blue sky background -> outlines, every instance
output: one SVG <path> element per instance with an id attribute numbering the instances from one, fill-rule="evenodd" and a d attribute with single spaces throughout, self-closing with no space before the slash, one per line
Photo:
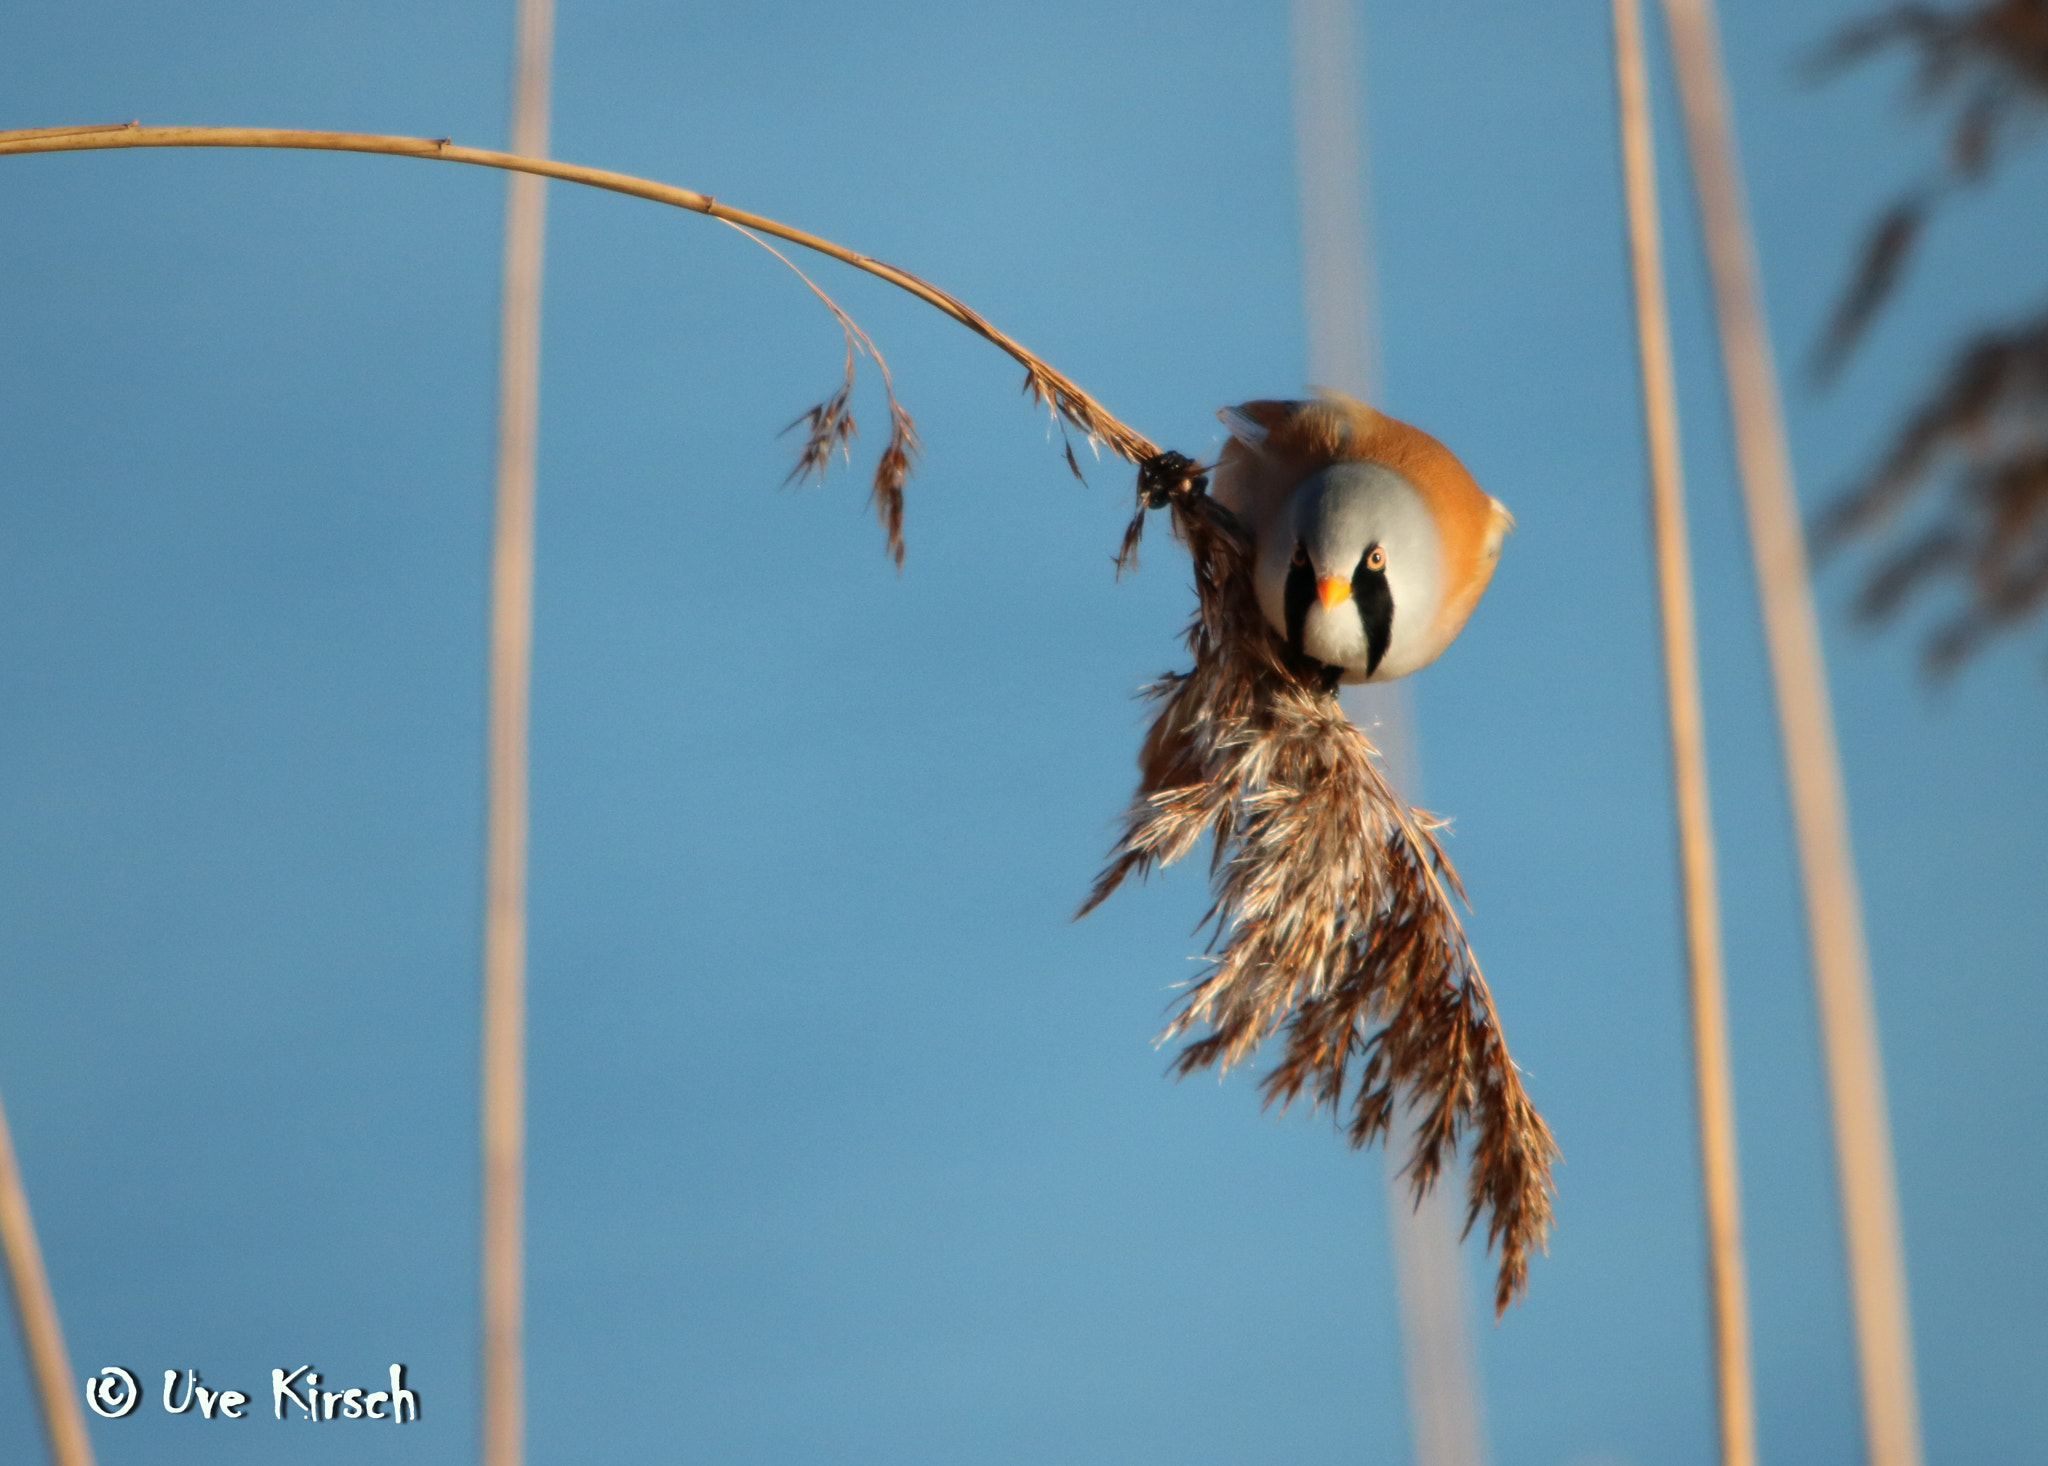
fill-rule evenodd
<path id="1" fill-rule="evenodd" d="M 1170 1083 L 1150 1039 L 1196 945 L 1203 876 L 1188 868 L 1070 925 L 1130 789 L 1140 683 L 1178 661 L 1185 564 L 1161 536 L 1136 578 L 1111 578 L 1129 474 L 1071 481 L 1009 362 L 917 303 L 830 265 L 819 275 L 884 346 L 926 441 L 900 580 L 863 505 L 865 465 L 798 492 L 777 430 L 833 383 L 837 329 L 779 263 L 706 219 L 559 186 L 550 195 L 534 728 L 529 1340 L 533 1461 L 1398 1462 L 1407 1451 L 1378 1159 L 1348 1153 L 1322 1118 L 1261 1113 L 1251 1075 Z M 0 1077 L 77 1367 L 187 1368 L 261 1398 L 273 1364 L 367 1385 L 403 1359 L 427 1416 L 405 1430 L 138 1415 L 93 1426 L 102 1463 L 455 1462 L 474 1456 L 477 987 L 484 625 L 502 178 L 386 158 L 156 152 L 0 160 Z M 1388 407 L 1442 435 L 1520 519 L 1495 586 L 1456 648 L 1414 683 L 1430 803 L 1447 812 L 1509 1038 L 1564 1149 L 1555 1239 L 1523 1305 L 1479 1335 L 1493 1457 L 1505 1466 L 1684 1466 L 1711 1460 L 1701 1245 L 1605 4 L 1483 5 L 1367 6 L 1365 65 Z M 1044 353 L 1159 441 L 1211 452 L 1215 406 L 1304 385 L 1284 6 L 628 4 L 561 8 L 554 152 L 699 188 L 929 274 Z M 1931 1461 L 2035 1462 L 2048 1442 L 2042 1070 L 2048 745 L 2038 630 L 1929 690 L 1910 634 L 1853 630 L 1842 566 L 1822 586 L 1892 1093 Z M 1767 683 L 1668 91 L 1658 79 L 1723 881 L 1765 1458 L 1835 1466 L 1860 1452 L 1825 1111 Z M 2038 301 L 2045 156 L 1945 216 L 1906 291 L 1839 388 L 1817 396 L 1796 375 L 1866 216 L 1936 155 L 1889 65 L 1813 90 L 1794 65 L 1855 3 L 1731 4 L 1724 24 L 1798 466 L 1809 505 L 1846 482 L 1965 327 Z M 510 7 L 76 1 L 0 13 L 0 126 L 126 121 L 321 127 L 503 141 Z M 21 1359 L 0 1332 L 0 1460 L 41 1449 Z"/>

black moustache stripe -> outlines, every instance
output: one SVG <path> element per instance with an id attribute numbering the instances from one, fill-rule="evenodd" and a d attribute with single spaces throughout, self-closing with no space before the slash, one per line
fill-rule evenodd
<path id="1" fill-rule="evenodd" d="M 1284 586 L 1284 610 L 1288 646 L 1298 655 L 1304 655 L 1305 620 L 1310 607 L 1316 600 L 1316 579 L 1314 571 L 1304 558 L 1298 558 L 1290 569 Z"/>
<path id="2" fill-rule="evenodd" d="M 1363 557 L 1352 578 L 1353 598 L 1363 625 L 1368 653 L 1366 672 L 1369 678 L 1376 671 L 1390 644 L 1394 613 L 1394 603 L 1384 570 L 1369 570 Z"/>

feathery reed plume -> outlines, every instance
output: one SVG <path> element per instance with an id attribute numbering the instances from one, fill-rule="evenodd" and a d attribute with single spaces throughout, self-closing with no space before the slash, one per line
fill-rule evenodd
<path id="1" fill-rule="evenodd" d="M 1943 579 L 1959 582 L 1963 604 L 1929 631 L 1922 663 L 1929 676 L 1947 676 L 1995 634 L 2016 627 L 2048 605 L 2048 314 L 1979 333 L 1959 347 L 1944 374 L 1908 415 L 1876 467 L 1834 501 L 1816 523 L 1817 548 L 1833 552 L 1852 539 L 1881 537 L 1912 503 L 1945 478 L 1950 490 L 1945 500 L 1879 550 L 1858 596 L 1857 613 L 1869 622 L 1889 619 L 1916 593 Z M 2048 110 L 2048 0 L 1987 0 L 1953 9 L 1924 4 L 1898 4 L 1839 30 L 1811 64 L 1820 76 L 1897 47 L 1913 54 L 1915 100 L 1954 106 L 1941 175 L 1908 188 L 1873 223 L 1815 354 L 1815 374 L 1824 381 L 1838 373 L 1899 284 L 1934 209 L 1957 189 L 1983 182 L 2012 142 Z"/>
<path id="2" fill-rule="evenodd" d="M 1186 1045 L 1173 1064 L 1177 1074 L 1238 1063 L 1276 1032 L 1283 1034 L 1281 1060 L 1263 1082 L 1268 1103 L 1308 1096 L 1312 1107 L 1351 1111 L 1345 1132 L 1357 1148 L 1386 1136 L 1404 1095 L 1419 1117 L 1406 1172 L 1418 1198 L 1434 1184 L 1465 1133 L 1474 1132 L 1466 1226 L 1485 1216 L 1488 1246 L 1498 1252 L 1497 1314 L 1525 1288 L 1530 1255 L 1542 1249 L 1551 1218 L 1550 1167 L 1558 1152 L 1507 1051 L 1490 994 L 1451 901 L 1464 893 L 1436 835 L 1443 822 L 1406 806 L 1384 780 L 1371 745 L 1313 674 L 1298 670 L 1255 604 L 1248 537 L 1233 516 L 1204 494 L 1190 464 L 1183 460 L 1141 478 L 1146 502 L 1170 502 L 1175 530 L 1192 555 L 1199 609 L 1187 636 L 1195 665 L 1147 689 L 1159 709 L 1141 752 L 1141 781 L 1114 852 L 1079 914 L 1090 912 L 1130 877 L 1185 857 L 1206 833 L 1213 837 L 1210 971 L 1182 997 L 1161 1039 L 1207 1030 Z"/>

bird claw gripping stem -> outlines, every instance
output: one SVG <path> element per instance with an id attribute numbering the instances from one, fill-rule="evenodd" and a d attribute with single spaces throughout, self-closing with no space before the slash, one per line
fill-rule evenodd
<path id="1" fill-rule="evenodd" d="M 1149 510 L 1169 508 L 1208 519 L 1220 518 L 1235 523 L 1225 509 L 1208 496 L 1210 469 L 1178 452 L 1164 451 L 1138 461 L 1137 505 L 1115 560 L 1119 575 L 1135 566 L 1146 515 Z"/>
<path id="2" fill-rule="evenodd" d="M 1206 494 L 1209 483 L 1209 474 L 1200 464 L 1175 451 L 1165 451 L 1141 461 L 1138 467 L 1138 495 L 1145 509 L 1165 508 L 1176 496 Z"/>

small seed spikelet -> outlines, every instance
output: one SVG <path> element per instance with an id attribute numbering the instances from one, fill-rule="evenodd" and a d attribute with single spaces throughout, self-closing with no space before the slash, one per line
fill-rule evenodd
<path id="1" fill-rule="evenodd" d="M 1354 1147 L 1385 1137 L 1402 1099 L 1413 1105 L 1418 1127 L 1406 1173 L 1419 1199 L 1471 1132 L 1467 1230 L 1484 1217 L 1488 1244 L 1498 1255 L 1495 1307 L 1500 1313 L 1525 1289 L 1529 1261 L 1549 1232 L 1555 1144 L 1509 1057 L 1492 1000 L 1451 901 L 1464 893 L 1435 833 L 1443 823 L 1406 805 L 1384 780 L 1371 745 L 1331 696 L 1297 673 L 1255 604 L 1248 537 L 1227 511 L 1197 491 L 1172 496 L 1174 527 L 1192 555 L 1199 609 L 1187 635 L 1195 665 L 1147 689 L 1158 710 L 1141 754 L 1141 780 L 1116 847 L 1081 912 L 1085 915 L 1129 877 L 1178 860 L 1212 835 L 1211 968 L 1180 1000 L 1161 1039 L 1195 1035 L 1174 1060 L 1177 1074 L 1237 1063 L 1278 1034 L 1281 1060 L 1263 1082 L 1269 1104 L 1303 1097 L 1338 1114 Z"/>

